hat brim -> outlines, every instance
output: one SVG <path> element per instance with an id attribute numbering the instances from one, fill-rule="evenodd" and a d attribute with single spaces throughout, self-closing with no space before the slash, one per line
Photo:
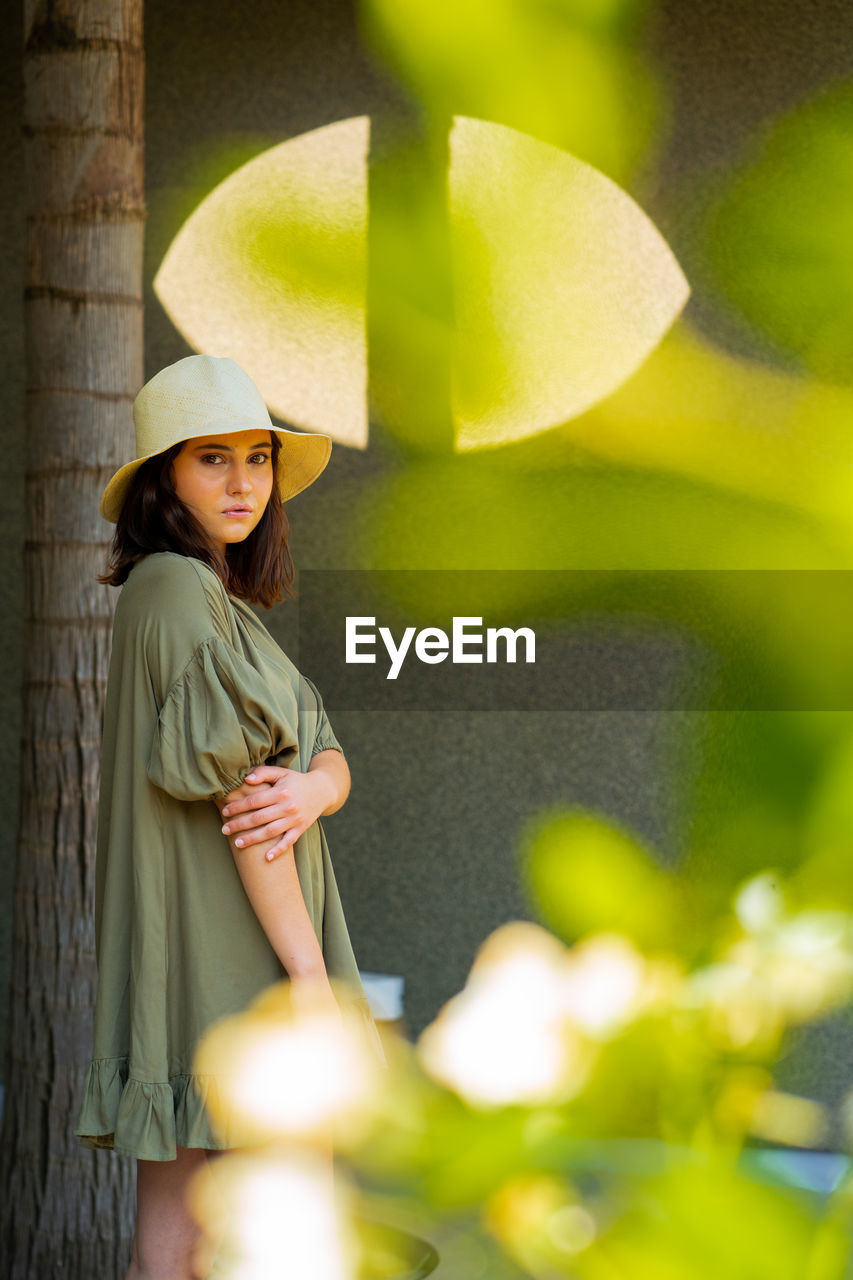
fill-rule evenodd
<path id="1" fill-rule="evenodd" d="M 286 501 L 305 489 L 321 474 L 329 461 L 332 445 L 332 438 L 323 434 L 294 432 L 270 424 L 265 429 L 275 432 L 281 443 L 276 476 L 282 502 Z M 113 475 L 103 492 L 100 504 L 100 513 L 105 520 L 115 524 L 118 520 L 131 479 L 142 463 L 165 452 L 165 448 L 138 458 L 123 466 Z M 226 435 L 239 433 L 258 424 L 249 423 L 231 426 L 227 429 L 217 428 L 213 434 Z M 188 435 L 171 443 L 181 443 L 194 436 Z"/>

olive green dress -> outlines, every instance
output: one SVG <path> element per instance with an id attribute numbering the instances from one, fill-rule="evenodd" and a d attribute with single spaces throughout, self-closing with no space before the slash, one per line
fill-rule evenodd
<path id="1" fill-rule="evenodd" d="M 172 553 L 151 554 L 133 568 L 117 602 L 104 725 L 96 887 L 96 928 L 99 981 L 95 1013 L 94 1050 L 76 1133 L 83 1143 L 150 1160 L 174 1159 L 176 1146 L 221 1149 L 232 1145 L 226 1132 L 212 1130 L 204 1103 L 218 1080 L 193 1074 L 193 1055 L 200 1037 L 215 1020 L 242 1010 L 262 989 L 286 976 L 245 895 L 214 799 L 238 786 L 255 765 L 267 762 L 306 770 L 315 752 L 340 748 L 313 683 L 302 677 L 247 604 L 227 594 L 218 576 L 200 561 Z M 353 1010 L 366 1022 L 379 1055 L 383 1054 L 358 974 L 322 826 L 317 821 L 294 843 L 299 882 L 331 978 L 350 984 Z"/>

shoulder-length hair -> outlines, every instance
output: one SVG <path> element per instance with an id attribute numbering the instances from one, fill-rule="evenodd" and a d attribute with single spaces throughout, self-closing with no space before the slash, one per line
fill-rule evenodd
<path id="1" fill-rule="evenodd" d="M 288 544 L 289 525 L 277 483 L 273 482 L 272 493 L 259 523 L 244 541 L 228 545 L 224 558 L 178 495 L 173 482 L 172 463 L 183 447 L 183 441 L 143 462 L 133 474 L 118 518 L 108 560 L 107 572 L 97 578 L 102 584 L 122 586 L 134 565 L 150 553 L 169 551 L 199 559 L 216 572 L 230 594 L 268 608 L 286 596 L 293 596 L 294 567 Z M 281 446 L 275 431 L 271 431 L 271 462 L 275 476 Z"/>

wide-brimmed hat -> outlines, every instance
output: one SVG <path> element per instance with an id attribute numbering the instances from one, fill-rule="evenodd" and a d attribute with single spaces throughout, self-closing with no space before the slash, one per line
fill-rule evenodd
<path id="1" fill-rule="evenodd" d="M 101 496 L 100 513 L 106 520 L 116 523 L 132 476 L 143 462 L 178 443 L 197 436 L 226 435 L 254 428 L 275 432 L 281 444 L 276 475 L 282 500 L 292 497 L 312 483 L 324 469 L 331 454 L 332 439 L 326 435 L 293 431 L 273 425 L 261 394 L 248 374 L 233 359 L 200 354 L 186 357 L 160 371 L 142 387 L 133 404 L 137 456 L 114 473 Z"/>

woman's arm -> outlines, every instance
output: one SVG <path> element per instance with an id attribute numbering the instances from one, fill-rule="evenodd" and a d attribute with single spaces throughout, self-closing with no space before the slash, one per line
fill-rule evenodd
<path id="1" fill-rule="evenodd" d="M 271 861 L 287 851 L 318 817 L 333 813 L 342 807 L 349 793 L 351 780 L 348 766 L 341 752 L 329 748 L 314 755 L 306 772 L 272 766 L 261 766 L 253 770 L 242 786 L 228 795 L 219 809 L 227 820 L 222 832 L 231 839 L 238 838 L 237 848 L 247 848 L 266 843 L 265 859 Z"/>
<path id="2" fill-rule="evenodd" d="M 326 972 L 321 948 L 305 905 L 293 856 L 280 858 L 271 865 L 264 856 L 276 842 L 275 838 L 253 844 L 246 848 L 237 848 L 233 835 L 229 840 L 239 875 L 251 905 L 270 943 L 291 979 L 326 982 Z M 215 801 L 221 812 L 227 801 L 224 797 Z M 245 790 L 245 785 L 229 795 L 236 798 Z"/>
<path id="3" fill-rule="evenodd" d="M 340 751 L 333 749 L 326 749 L 315 754 L 310 761 L 307 773 L 312 774 L 327 775 L 332 792 L 332 798 L 329 804 L 318 816 L 326 816 L 337 811 L 342 807 L 349 795 L 351 783 L 351 776 L 346 760 Z"/>

